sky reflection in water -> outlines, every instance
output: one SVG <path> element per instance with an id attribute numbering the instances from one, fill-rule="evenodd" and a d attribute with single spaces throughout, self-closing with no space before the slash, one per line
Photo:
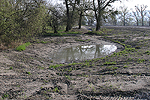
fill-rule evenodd
<path id="1" fill-rule="evenodd" d="M 80 60 L 80 61 L 89 59 L 98 58 L 105 56 L 115 51 L 118 48 L 114 45 L 82 45 L 80 46 L 72 47 L 58 50 L 57 52 L 53 54 L 53 58 L 52 56 L 53 61 L 61 63 L 72 62 L 77 61 L 75 60 Z"/>

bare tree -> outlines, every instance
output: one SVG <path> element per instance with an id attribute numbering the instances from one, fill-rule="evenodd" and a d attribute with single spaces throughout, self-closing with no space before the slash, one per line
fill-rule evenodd
<path id="1" fill-rule="evenodd" d="M 92 2 L 89 2 L 92 0 L 81 0 L 79 4 L 78 4 L 76 8 L 78 12 L 79 16 L 79 24 L 78 22 L 79 26 L 79 30 L 81 27 L 82 22 L 82 18 L 83 16 L 87 16 L 89 15 L 85 12 L 92 9 L 91 8 Z"/>
<path id="2" fill-rule="evenodd" d="M 108 15 L 107 22 L 109 25 L 113 25 L 116 26 L 117 24 L 117 20 L 118 22 L 117 17 L 117 11 L 115 12 L 113 12 Z"/>
<path id="3" fill-rule="evenodd" d="M 120 7 L 121 10 L 119 12 L 120 16 L 119 19 L 120 17 L 122 24 L 123 22 L 123 26 L 125 26 L 128 21 L 129 17 L 129 11 L 127 7 L 123 6 Z"/>
<path id="4" fill-rule="evenodd" d="M 77 6 L 75 5 L 80 3 L 80 0 L 65 0 L 65 3 L 64 1 L 66 8 L 67 22 L 66 31 L 69 31 L 72 27 L 72 25 L 73 21 L 72 23 L 73 20 L 76 7 Z"/>
<path id="5" fill-rule="evenodd" d="M 150 11 L 148 11 L 148 17 L 147 15 L 148 18 L 149 23 L 148 21 L 149 25 L 150 27 Z"/>
<path id="6" fill-rule="evenodd" d="M 89 26 L 90 24 L 90 26 L 94 24 L 95 19 L 94 12 L 93 11 L 89 11 L 87 12 L 88 16 L 86 16 L 87 18 L 87 22 Z"/>
<path id="7" fill-rule="evenodd" d="M 94 0 L 93 1 L 93 8 L 95 9 L 93 9 L 95 13 L 96 23 L 97 21 L 96 27 L 96 31 L 98 31 L 99 30 L 101 25 L 102 25 L 102 16 L 104 11 L 107 7 L 112 6 L 110 4 L 115 2 L 116 1 L 120 1 L 118 0 L 96 0 L 98 1 Z"/>
<path id="8" fill-rule="evenodd" d="M 145 12 L 145 11 L 148 6 L 146 5 L 141 5 L 139 6 L 138 4 L 136 7 L 135 5 L 136 12 L 137 10 L 140 14 L 142 22 L 142 26 L 144 26 L 144 18 L 147 12 Z"/>
<path id="9" fill-rule="evenodd" d="M 49 11 L 48 10 L 49 20 L 48 21 L 51 27 L 53 28 L 54 32 L 54 33 L 58 33 L 58 28 L 61 24 L 63 17 L 63 8 L 60 4 L 58 5 L 57 3 L 56 5 L 52 6 L 54 5 L 50 5 L 48 9 Z"/>
<path id="10" fill-rule="evenodd" d="M 137 26 L 139 25 L 140 17 L 139 13 L 136 9 L 135 13 L 133 10 L 133 14 L 135 18 Z"/>
<path id="11" fill-rule="evenodd" d="M 106 9 L 103 15 L 103 19 L 105 23 L 106 22 L 110 25 L 115 25 L 116 27 L 117 23 L 117 15 L 119 14 L 118 10 L 116 10 L 113 8 L 109 9 L 111 8 L 107 9 Z"/>

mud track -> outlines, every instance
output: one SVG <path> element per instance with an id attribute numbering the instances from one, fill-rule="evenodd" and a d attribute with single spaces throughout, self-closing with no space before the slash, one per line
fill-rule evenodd
<path id="1" fill-rule="evenodd" d="M 141 28 L 133 27 L 135 28 L 127 27 L 106 27 L 103 34 L 102 32 L 100 35 L 90 35 L 85 34 L 79 35 L 72 35 L 60 37 L 42 37 L 34 41 L 25 51 L 19 52 L 14 49 L 11 49 L 0 52 L 0 98 L 3 99 L 7 98 L 10 99 L 42 100 L 46 99 L 55 100 L 103 100 L 110 99 L 108 100 L 121 99 L 126 100 L 141 99 L 145 99 L 150 100 L 150 28 Z M 108 56 L 101 58 L 91 60 L 83 61 L 76 61 L 76 63 L 66 63 L 56 68 L 49 67 L 60 63 L 58 63 L 49 58 L 53 53 L 59 49 L 77 45 L 90 44 L 106 44 L 108 43 L 114 44 L 119 47 L 116 52 Z M 82 39 L 84 41 L 78 41 Z"/>

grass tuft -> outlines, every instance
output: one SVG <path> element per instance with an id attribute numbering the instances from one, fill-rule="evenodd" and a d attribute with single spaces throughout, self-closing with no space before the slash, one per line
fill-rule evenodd
<path id="1" fill-rule="evenodd" d="M 56 65 L 52 65 L 48 67 L 50 68 L 54 68 L 54 69 L 61 66 L 64 66 L 64 64 L 58 64 Z"/>
<path id="2" fill-rule="evenodd" d="M 17 51 L 24 51 L 25 50 L 27 46 L 32 45 L 30 44 L 32 43 L 28 42 L 26 43 L 25 43 L 21 45 L 16 48 Z"/>

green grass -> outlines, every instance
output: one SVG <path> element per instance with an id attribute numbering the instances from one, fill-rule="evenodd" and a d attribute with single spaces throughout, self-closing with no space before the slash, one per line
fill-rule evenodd
<path id="1" fill-rule="evenodd" d="M 150 55 L 150 51 L 146 51 L 144 54 Z"/>
<path id="2" fill-rule="evenodd" d="M 38 66 L 38 68 L 44 70 L 44 67 Z"/>
<path id="3" fill-rule="evenodd" d="M 69 75 L 65 75 L 66 78 L 70 80 L 71 80 L 70 76 Z"/>
<path id="4" fill-rule="evenodd" d="M 27 46 L 32 45 L 30 44 L 32 43 L 28 42 L 26 43 L 25 43 L 21 45 L 16 48 L 17 51 L 24 51 L 25 50 Z"/>
<path id="5" fill-rule="evenodd" d="M 55 92 L 59 92 L 59 89 L 57 87 L 52 90 Z"/>
<path id="6" fill-rule="evenodd" d="M 80 39 L 76 39 L 74 40 L 82 42 L 87 42 L 91 40 L 89 39 L 84 40 Z"/>
<path id="7" fill-rule="evenodd" d="M 11 70 L 14 68 L 12 67 L 8 68 Z"/>
<path id="8" fill-rule="evenodd" d="M 48 42 L 46 41 L 41 41 L 40 43 L 46 44 Z"/>
<path id="9" fill-rule="evenodd" d="M 122 68 L 128 68 L 130 66 L 125 66 Z"/>
<path id="10" fill-rule="evenodd" d="M 31 75 L 31 73 L 30 72 L 26 72 L 26 74 Z"/>
<path id="11" fill-rule="evenodd" d="M 3 99 L 8 98 L 9 98 L 9 95 L 8 94 L 4 94 L 2 97 Z"/>
<path id="12" fill-rule="evenodd" d="M 104 65 L 116 65 L 118 63 L 114 62 L 105 62 Z"/>
<path id="13" fill-rule="evenodd" d="M 45 36 L 63 36 L 69 34 L 82 34 L 79 32 L 59 32 L 57 33 L 46 33 Z"/>
<path id="14" fill-rule="evenodd" d="M 145 59 L 137 59 L 139 60 L 136 62 L 141 63 L 145 62 Z"/>
<path id="15" fill-rule="evenodd" d="M 118 68 L 119 67 L 110 66 L 105 68 L 108 69 L 117 70 Z"/>
<path id="16" fill-rule="evenodd" d="M 50 68 L 54 68 L 54 69 L 61 66 L 64 66 L 64 64 L 58 64 L 56 65 L 52 65 L 48 67 Z"/>
<path id="17" fill-rule="evenodd" d="M 72 65 L 81 65 L 83 63 L 69 63 L 71 64 L 67 64 L 71 66 Z"/>

